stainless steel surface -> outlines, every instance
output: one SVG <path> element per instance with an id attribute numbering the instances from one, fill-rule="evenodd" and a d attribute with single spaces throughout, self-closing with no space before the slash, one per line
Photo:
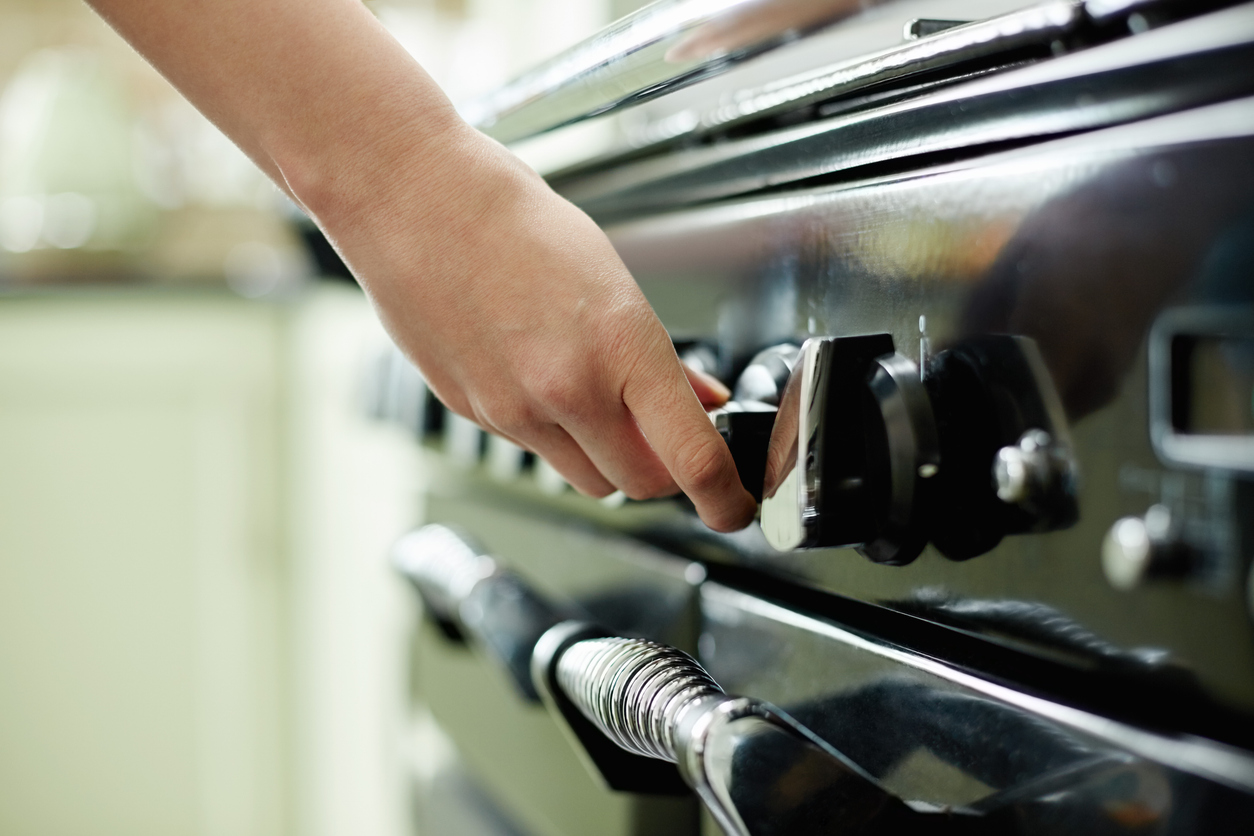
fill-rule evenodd
<path id="1" fill-rule="evenodd" d="M 758 87 L 737 91 L 736 95 L 703 112 L 695 114 L 689 131 L 697 133 L 724 128 L 800 108 L 817 102 L 854 95 L 866 89 L 915 76 L 956 67 L 995 55 L 1014 52 L 1030 45 L 1045 47 L 1078 27 L 1083 20 L 1081 4 L 1070 0 L 1054 0 L 986 20 L 946 27 L 898 46 L 833 65 L 828 65 Z"/>
<path id="2" fill-rule="evenodd" d="M 532 667 L 538 681 L 554 681 L 564 696 L 614 744 L 628 752 L 675 763 L 724 831 L 735 836 L 774 836 L 802 832 L 881 833 L 951 833 L 1028 832 L 1059 823 L 1058 797 L 1068 797 L 1060 817 L 1084 832 L 1123 832 L 1153 825 L 1156 833 L 1190 832 L 1197 819 L 1187 802 L 1200 794 L 1224 809 L 1212 833 L 1242 833 L 1254 820 L 1254 756 L 1207 741 L 1174 739 L 1114 722 L 975 677 L 931 659 L 716 584 L 706 583 L 701 593 L 707 624 L 704 654 L 718 663 L 720 645 L 730 650 L 729 672 L 760 686 L 752 655 L 783 639 L 795 654 L 819 646 L 829 671 L 819 709 L 804 703 L 797 709 L 815 716 L 826 739 L 760 699 L 729 697 L 691 656 L 661 643 L 618 637 L 583 637 L 589 629 L 572 622 L 556 625 L 538 642 Z M 930 752 L 936 764 L 978 769 L 978 777 L 956 787 L 970 796 L 957 805 L 943 785 L 898 786 L 910 803 L 904 804 L 887 791 L 903 753 Z M 867 662 L 857 656 L 876 658 L 888 675 L 866 677 Z M 789 697 L 799 682 L 791 678 L 774 689 Z M 574 745 L 596 747 L 599 741 L 575 735 Z M 855 756 L 842 753 L 830 737 L 852 746 Z M 925 758 L 915 769 L 937 771 Z M 871 773 L 856 758 L 869 759 Z M 525 594 L 537 594 L 521 581 Z"/>
<path id="3" fill-rule="evenodd" d="M 490 94 L 462 105 L 461 110 L 470 122 L 503 142 L 513 142 L 661 97 L 671 98 L 687 87 L 719 77 L 770 51 L 788 47 L 837 21 L 860 14 L 873 3 L 844 0 L 799 3 L 794 0 L 663 0 L 635 13 Z M 1024 49 L 1038 48 L 1033 58 L 1048 57 L 1050 50 L 1087 46 L 1084 38 L 1065 48 L 1065 39 L 1091 19 L 1103 23 L 1122 14 L 1141 14 L 1134 6 L 1177 15 L 1191 13 L 1188 4 L 1151 0 L 1119 4 L 1055 0 L 1044 3 L 988 2 L 935 4 L 931 6 L 975 15 L 979 19 L 943 20 L 913 17 L 911 11 L 930 7 L 917 3 L 901 7 L 902 43 L 877 47 L 876 17 L 850 24 L 873 33 L 848 61 L 832 60 L 841 50 L 807 50 L 771 69 L 765 84 L 752 82 L 761 72 L 702 93 L 703 104 L 649 117 L 650 127 L 633 131 L 636 146 L 758 118 L 890 82 L 1005 56 L 1005 61 L 1021 60 Z"/>
<path id="4" fill-rule="evenodd" d="M 605 168 L 553 178 L 559 191 L 599 219 L 612 220 L 740 195 L 819 177 L 845 176 L 861 169 L 875 177 L 874 166 L 897 165 L 906 158 L 950 154 L 975 146 L 1031 140 L 1125 123 L 1254 92 L 1254 5 L 1247 4 L 1163 27 L 1129 38 L 907 99 L 745 138 L 728 140 Z"/>
<path id="5" fill-rule="evenodd" d="M 1066 775 L 1076 806 L 1029 803 L 1018 807 L 1019 827 L 1050 829 L 1074 813 L 1070 832 L 1121 832 L 1147 826 L 1157 833 L 1244 832 L 1254 820 L 1254 758 L 1249 753 L 1191 736 L 1138 728 L 983 679 L 932 658 L 868 636 L 847 627 L 714 583 L 703 588 L 703 610 L 706 616 L 703 662 L 725 687 L 770 700 L 857 763 L 891 792 L 916 802 L 989 811 L 1003 804 L 1017 805 L 1036 791 L 1047 796 L 1053 780 Z M 1112 782 L 1099 792 L 1111 793 L 1086 812 L 1084 771 L 1096 764 L 1119 764 L 1127 782 L 1120 788 Z M 1145 813 L 1136 823 L 1112 812 L 1119 808 Z"/>
<path id="6" fill-rule="evenodd" d="M 464 105 L 461 109 L 468 121 L 506 143 L 674 90 L 721 72 L 737 62 L 796 38 L 800 33 L 860 9 L 858 0 L 828 0 L 812 3 L 797 3 L 784 0 L 661 0 L 624 19 L 482 99 Z"/>
<path id="7" fill-rule="evenodd" d="M 956 0 L 949 15 L 940 3 L 885 6 L 613 116 L 650 146 L 555 174 L 551 182 L 606 224 L 612 241 L 687 358 L 735 387 L 737 399 L 711 417 L 739 463 L 794 480 L 764 502 L 762 525 L 730 536 L 707 531 L 684 501 L 600 503 L 542 489 L 542 467 L 475 448 L 459 468 L 445 451 L 434 458 L 428 518 L 466 527 L 493 552 L 497 568 L 457 609 L 474 655 L 424 626 L 418 693 L 504 807 L 530 825 L 569 815 L 559 787 L 588 780 L 622 790 L 642 789 L 640 761 L 685 777 L 730 833 L 830 832 L 766 811 L 794 810 L 778 794 L 810 786 L 817 816 L 841 786 L 876 804 L 887 797 L 920 833 L 1248 833 L 1254 824 L 1254 486 L 1246 460 L 1254 421 L 1254 6 L 1094 0 L 1059 38 L 850 93 L 836 88 L 708 128 L 692 115 L 734 111 L 737 92 L 800 88 L 796 77 L 857 55 L 832 48 L 880 25 L 893 46 L 909 18 L 962 18 L 974 3 Z M 862 544 L 795 552 L 771 547 L 772 507 L 787 511 L 783 545 Z M 689 661 L 649 642 L 679 646 L 739 699 L 714 692 Z M 543 769 L 514 753 L 575 744 Z M 517 689 L 519 648 L 529 647 L 533 697 Z M 518 731 L 528 710 L 548 723 L 533 739 Z M 565 818 L 555 835 L 609 831 Z M 469 601 L 510 617 L 471 623 Z M 569 751 L 581 752 L 591 771 L 572 777 Z M 910 547 L 876 554 L 876 540 Z M 585 786 L 577 797 L 615 803 Z M 615 832 L 646 832 L 626 817 Z"/>
<path id="8" fill-rule="evenodd" d="M 1234 312 L 1252 303 L 1243 263 L 1254 178 L 1254 100 L 1240 100 L 896 176 L 733 202 L 610 227 L 611 238 L 672 333 L 686 339 L 716 337 L 724 356 L 749 357 L 760 345 L 797 340 L 809 334 L 891 333 L 898 352 L 915 357 L 925 335 L 933 355 L 977 335 L 1008 333 L 1030 337 L 1039 348 L 1044 374 L 1068 417 L 1079 479 L 1078 521 L 1068 529 L 1030 538 L 1011 536 L 968 564 L 950 563 L 931 550 L 905 570 L 874 567 L 846 551 L 782 555 L 751 535 L 729 538 L 703 537 L 703 556 L 795 579 L 838 594 L 926 615 L 920 596 L 928 589 L 970 601 L 1011 600 L 1048 604 L 1119 647 L 1156 647 L 1194 672 L 1196 688 L 1223 706 L 1254 709 L 1254 645 L 1241 586 L 1248 567 L 1248 487 L 1228 470 L 1201 473 L 1158 460 L 1148 434 L 1149 371 L 1144 348 L 1151 325 L 1165 309 L 1223 301 Z M 1101 542 L 1116 520 L 1160 503 L 1170 505 L 1208 560 L 1186 583 L 1149 592 L 1119 593 L 1107 584 L 1101 566 Z M 978 627 L 989 639 L 1045 656 L 1073 654 L 1016 627 Z M 1214 726 L 1203 712 L 1186 717 L 1205 729 Z M 771 526 L 770 501 L 764 503 L 763 527 Z M 919 315 L 926 315 L 927 335 L 918 333 Z"/>

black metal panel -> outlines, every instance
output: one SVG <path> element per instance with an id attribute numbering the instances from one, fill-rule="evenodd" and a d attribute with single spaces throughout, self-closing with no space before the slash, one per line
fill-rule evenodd
<path id="1" fill-rule="evenodd" d="M 702 662 L 726 690 L 757 695 L 779 705 L 895 793 L 916 803 L 985 813 L 988 833 L 1245 833 L 1254 825 L 1254 759 L 1247 753 L 1179 735 L 1155 735 L 970 675 L 956 668 L 798 611 L 714 583 L 703 588 Z"/>
<path id="2" fill-rule="evenodd" d="M 919 615 L 1080 670 L 1156 671 L 1219 705 L 1254 712 L 1254 637 L 1247 608 L 1254 493 L 1240 473 L 1166 466 L 1153 452 L 1148 424 L 1147 333 L 1164 310 L 1202 305 L 1242 309 L 1254 304 L 1254 100 L 1238 101 L 905 176 L 712 207 L 611 228 L 612 239 L 670 329 L 687 338 L 704 338 L 741 362 L 765 344 L 817 334 L 891 333 L 902 354 L 932 353 L 982 334 L 1014 333 L 1035 339 L 1070 420 L 1080 471 L 1079 520 L 1066 530 L 1007 538 L 989 553 L 957 565 L 930 550 L 908 568 L 874 566 L 849 550 L 775 554 L 755 531 L 724 538 L 683 525 L 661 524 L 650 534 L 677 549 L 784 577 L 821 589 Z M 1102 542 L 1116 520 L 1156 504 L 1170 505 L 1204 556 L 1187 576 L 1117 592 L 1102 575 Z M 1227 723 L 1229 736 L 1251 735 Z"/>

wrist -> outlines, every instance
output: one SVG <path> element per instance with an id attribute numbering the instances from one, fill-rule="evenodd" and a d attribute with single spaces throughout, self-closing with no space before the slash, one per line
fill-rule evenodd
<path id="1" fill-rule="evenodd" d="M 447 101 L 373 109 L 369 113 L 347 114 L 340 124 L 318 126 L 318 130 L 304 135 L 285 134 L 265 144 L 291 195 L 324 227 L 334 228 L 345 221 L 384 207 L 405 181 L 412 195 L 415 178 L 420 182 L 433 179 L 429 174 L 443 169 L 473 146 L 473 131 L 459 117 Z"/>

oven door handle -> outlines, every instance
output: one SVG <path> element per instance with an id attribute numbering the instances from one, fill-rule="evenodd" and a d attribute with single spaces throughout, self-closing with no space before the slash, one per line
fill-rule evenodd
<path id="1" fill-rule="evenodd" d="M 523 700 L 542 702 L 606 785 L 621 791 L 663 793 L 695 791 L 726 832 L 738 836 L 779 836 L 798 833 L 891 833 L 908 826 L 928 835 L 950 826 L 955 817 L 919 813 L 889 793 L 859 767 L 780 710 L 758 699 L 728 696 L 694 659 L 676 648 L 640 639 L 613 636 L 589 623 L 573 619 L 453 529 L 430 524 L 402 538 L 393 549 L 393 564 L 417 588 L 428 616 L 490 658 L 507 673 Z"/>
<path id="2" fill-rule="evenodd" d="M 1125 755 L 1101 753 L 994 794 L 973 808 L 957 809 L 900 800 L 851 759 L 779 709 L 762 700 L 726 694 L 696 660 L 676 648 L 643 639 L 615 636 L 547 600 L 523 579 L 446 526 L 428 525 L 400 539 L 393 550 L 392 563 L 418 590 L 428 617 L 493 661 L 510 679 L 522 699 L 545 707 L 593 773 L 611 790 L 664 795 L 694 791 L 729 836 L 791 836 L 795 834 L 982 834 L 1022 832 L 1020 814 L 1037 801 L 1049 804 L 1064 790 L 1076 797 L 1068 815 L 1079 816 L 1077 832 L 1124 832 L 1109 810 L 1124 797 L 1110 795 L 1111 786 L 1139 786 L 1136 773 L 1145 764 Z"/>
<path id="3" fill-rule="evenodd" d="M 693 658 L 676 648 L 642 639 L 606 636 L 587 624 L 573 621 L 556 625 L 542 636 L 533 654 L 532 675 L 542 700 L 566 723 L 583 721 L 624 751 L 676 765 L 681 776 L 728 836 L 784 836 L 791 834 L 949 833 L 964 824 L 982 825 L 981 816 L 918 812 L 891 794 L 862 769 L 782 711 L 761 700 L 727 695 Z M 586 738 L 572 728 L 581 743 Z"/>

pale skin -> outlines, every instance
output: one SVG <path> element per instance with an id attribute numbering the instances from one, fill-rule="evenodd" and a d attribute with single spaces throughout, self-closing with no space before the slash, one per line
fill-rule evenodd
<path id="1" fill-rule="evenodd" d="M 437 394 L 454 411 L 546 458 L 579 492 L 598 497 L 619 490 L 636 499 L 685 492 L 706 524 L 719 532 L 740 529 L 752 519 L 756 505 L 740 484 L 732 458 L 704 410 L 727 399 L 727 389 L 679 363 L 667 333 L 601 230 L 507 151 L 462 122 L 440 89 L 357 0 L 88 0 L 93 7 L 317 222 L 361 282 L 391 336 L 420 368 Z"/>

